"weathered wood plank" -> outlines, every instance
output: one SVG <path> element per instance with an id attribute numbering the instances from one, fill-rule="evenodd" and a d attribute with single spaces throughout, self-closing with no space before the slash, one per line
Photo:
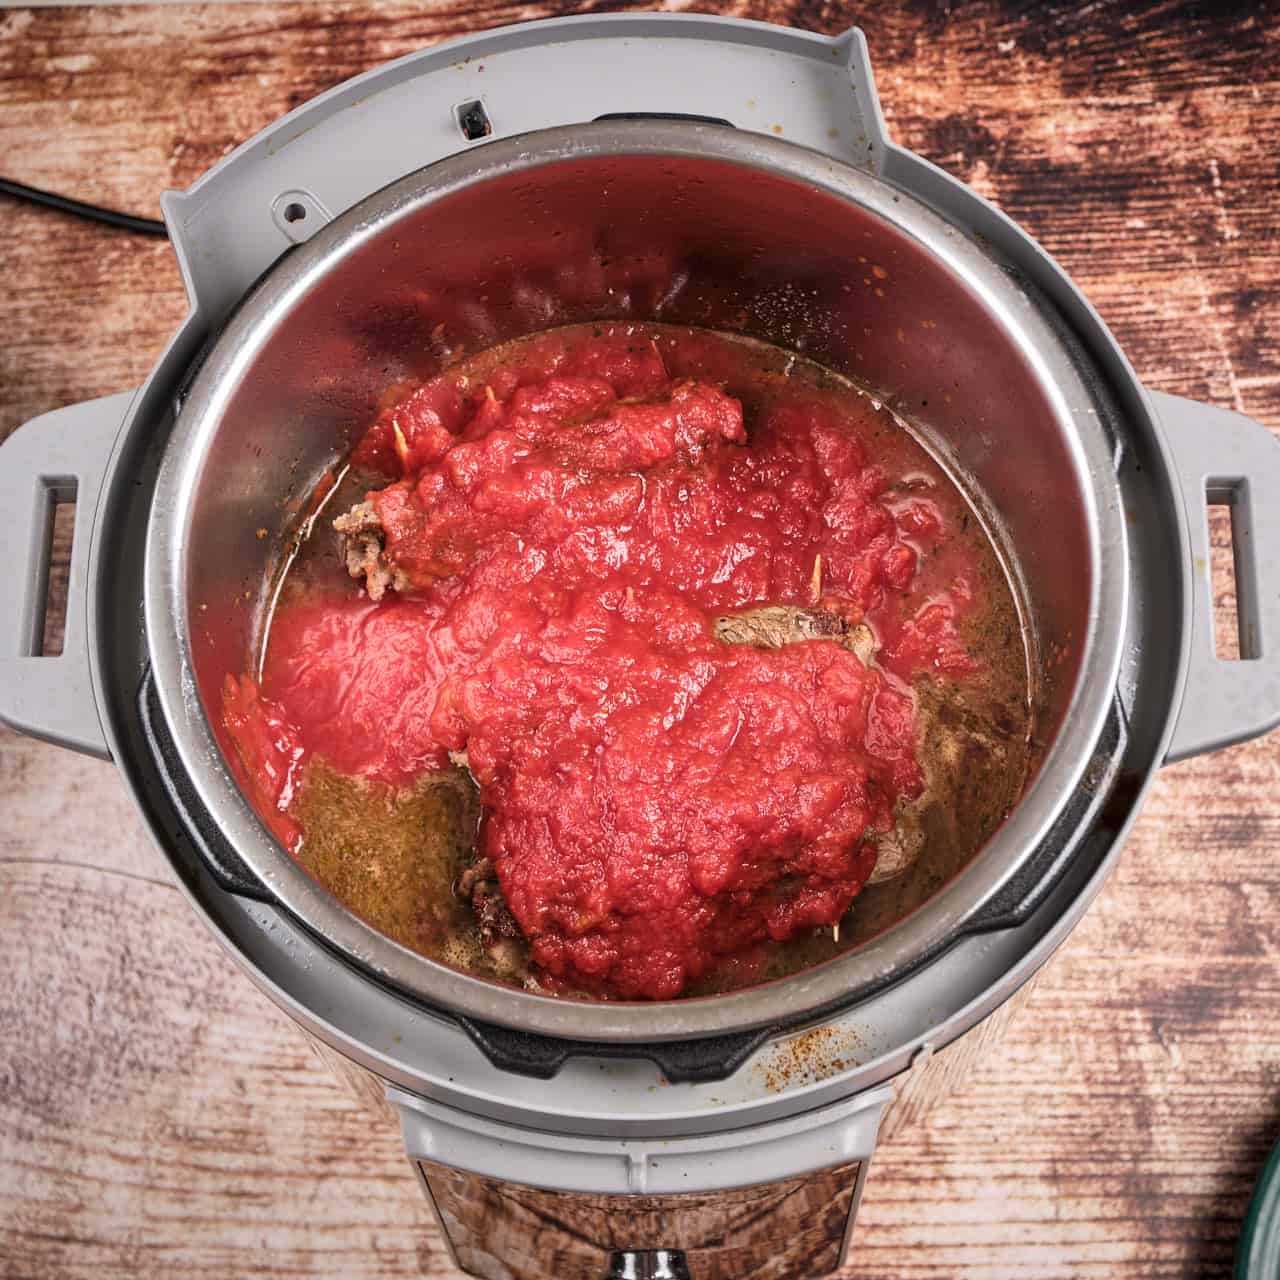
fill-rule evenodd
<path id="1" fill-rule="evenodd" d="M 837 1264 L 860 1165 L 846 1164 L 804 1177 L 715 1193 L 625 1197 L 558 1193 L 515 1186 L 422 1161 L 422 1172 L 460 1264 L 475 1276 L 539 1280 L 551 1273 L 559 1280 L 602 1280 L 613 1252 L 641 1247 L 679 1248 L 698 1280 L 737 1280 L 745 1275 L 764 1280 L 790 1280 L 831 1273 Z"/>
<path id="2" fill-rule="evenodd" d="M 112 765 L 59 749 L 0 728 L 0 869 L 15 866 L 35 866 L 47 863 L 80 864 L 114 874 L 169 883 L 167 867 L 160 853 L 152 846 Z"/>
<path id="3" fill-rule="evenodd" d="M 172 887 L 77 867 L 4 866 L 5 982 L 0 994 L 4 1052 L 0 1060 L 0 1130 L 5 1172 L 0 1179 L 0 1256 L 5 1276 L 168 1275 L 223 1277 L 248 1274 L 397 1277 L 439 1271 L 443 1255 L 394 1130 L 376 1123 L 336 1086 L 297 1031 L 239 976 Z"/>
<path id="4" fill-rule="evenodd" d="M 110 768 L 0 733 L 0 1270 L 11 1276 L 454 1275 L 392 1134 L 348 1101 L 286 1021 L 239 976 L 171 888 Z M 966 1088 L 922 1125 L 896 1134 L 873 1165 L 849 1279 L 941 1280 L 945 1277 L 1128 1280 L 1225 1276 L 1252 1180 L 1280 1129 L 1280 1035 L 1275 1022 L 1280 874 L 1280 737 L 1172 768 L 1159 781 L 1114 879 Z M 1241 409 L 1280 429 L 1280 164 L 1280 10 L 1273 4 L 1096 3 L 836 6 L 813 0 L 742 0 L 731 12 L 831 31 L 854 19 L 865 25 L 892 134 L 971 183 L 1030 229 L 1080 282 L 1149 384 Z M 161 187 L 185 185 L 234 145 L 290 107 L 369 65 L 473 28 L 574 9 L 571 3 L 250 3 L 0 12 L 0 173 L 151 215 Z M 0 207 L 6 289 L 0 299 L 0 437 L 32 414 L 139 382 L 183 312 L 181 287 L 169 248 L 5 202 Z"/>

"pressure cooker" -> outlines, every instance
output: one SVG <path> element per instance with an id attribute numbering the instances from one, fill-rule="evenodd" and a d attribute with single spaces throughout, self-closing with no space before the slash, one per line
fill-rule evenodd
<path id="1" fill-rule="evenodd" d="M 408 1157 L 460 1268 L 474 1276 L 818 1276 L 841 1265 L 876 1141 L 955 1084 L 1098 892 L 1160 765 L 1263 733 L 1280 721 L 1280 453 L 1265 429 L 1237 414 L 1145 390 L 1089 302 L 1039 246 L 975 192 L 888 139 L 860 31 L 832 38 L 729 18 L 659 14 L 561 19 L 502 28 L 419 52 L 346 82 L 282 118 L 162 205 L 191 309 L 142 388 L 60 410 L 22 428 L 0 450 L 1 547 L 10 566 L 0 661 L 0 718 L 22 732 L 114 761 L 189 902 L 252 981 L 293 1018 L 377 1112 L 400 1126 Z M 1018 805 L 972 861 L 896 920 L 810 970 L 727 994 L 653 1003 L 565 1000 L 501 985 L 406 949 L 345 908 L 274 842 L 234 780 L 216 714 L 222 677 L 242 668 L 272 560 L 320 475 L 345 453 L 389 386 L 438 370 L 440 325 L 471 350 L 556 325 L 607 317 L 703 325 L 771 341 L 848 375 L 928 430 L 930 447 L 968 481 L 1012 548 L 1035 650 L 1040 761 Z M 1220 660 L 1214 647 L 1206 503 L 1231 504 L 1240 617 L 1240 660 Z M 72 495 L 77 503 L 64 652 L 39 656 L 52 509 Z M 647 287 L 656 260 L 670 287 Z"/>

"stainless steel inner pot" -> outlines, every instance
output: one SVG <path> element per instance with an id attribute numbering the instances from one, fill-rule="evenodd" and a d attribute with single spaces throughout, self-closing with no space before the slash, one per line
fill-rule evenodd
<path id="1" fill-rule="evenodd" d="M 145 621 L 156 686 L 184 771 L 224 835 L 271 895 L 332 946 L 400 989 L 434 1006 L 513 1028 L 588 1041 L 658 1041 L 710 1035 L 798 1018 L 908 969 L 965 927 L 1034 853 L 1078 787 L 1111 707 L 1123 645 L 1129 579 L 1125 529 L 1106 414 L 1048 308 L 987 250 L 915 199 L 872 175 L 782 141 L 705 123 L 609 121 L 524 135 L 443 160 L 376 192 L 284 257 L 247 297 L 211 348 L 186 392 L 154 494 L 145 564 Z M 652 319 L 732 330 L 794 349 L 872 387 L 890 404 L 926 424 L 935 450 L 980 495 L 1018 566 L 1039 662 L 1036 692 L 1044 758 L 1019 807 L 974 859 L 921 908 L 860 947 L 809 971 L 731 994 L 655 1004 L 558 1001 L 476 978 L 401 947 L 356 917 L 308 875 L 269 835 L 228 771 L 217 713 L 224 676 L 245 669 L 279 537 L 318 478 L 360 435 L 390 384 L 435 373 L 447 347 L 473 350 L 549 326 L 598 318 Z"/>

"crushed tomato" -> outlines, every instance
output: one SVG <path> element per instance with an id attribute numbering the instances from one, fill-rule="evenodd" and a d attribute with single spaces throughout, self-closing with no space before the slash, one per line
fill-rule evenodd
<path id="1" fill-rule="evenodd" d="M 377 418 L 351 461 L 390 480 L 369 494 L 402 588 L 375 604 L 362 593 L 299 599 L 277 610 L 261 682 L 229 678 L 223 717 L 275 833 L 295 849 L 304 835 L 287 815 L 306 759 L 315 755 L 340 772 L 402 785 L 464 751 L 485 805 L 479 851 L 493 860 L 503 895 L 548 986 L 624 998 L 672 998 L 692 980 L 760 945 L 839 921 L 875 866 L 874 836 L 893 826 L 895 803 L 921 791 L 911 679 L 923 672 L 955 679 L 975 669 L 958 629 L 974 598 L 965 576 L 921 590 L 920 559 L 946 543 L 945 519 L 929 496 L 904 496 L 829 400 L 798 391 L 769 401 L 747 428 L 741 403 L 714 381 L 670 375 L 671 354 L 711 339 L 692 330 L 666 350 L 619 325 L 582 338 L 550 334 L 517 347 L 476 386 L 456 371 L 441 375 Z M 812 640 L 769 649 L 721 643 L 710 629 L 713 616 L 766 602 L 821 607 L 872 627 L 881 650 L 872 666 L 832 640 Z"/>

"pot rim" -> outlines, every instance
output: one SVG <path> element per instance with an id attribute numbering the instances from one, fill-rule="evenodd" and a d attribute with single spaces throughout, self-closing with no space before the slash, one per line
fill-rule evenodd
<path id="1" fill-rule="evenodd" d="M 801 1019 L 808 1013 L 851 1002 L 945 945 L 997 894 L 1040 843 L 1078 786 L 1111 708 L 1123 648 L 1129 602 L 1127 544 L 1114 456 L 1091 392 L 1053 328 L 1001 266 L 953 224 L 887 181 L 786 141 L 712 125 L 646 120 L 574 125 L 495 141 L 416 171 L 358 203 L 277 264 L 234 313 L 193 381 L 166 449 L 152 502 L 145 559 L 145 626 L 159 700 L 183 768 L 222 832 L 276 901 L 342 954 L 384 981 L 432 1007 L 524 1031 L 585 1041 L 655 1042 L 711 1036 Z M 268 832 L 230 773 L 211 730 L 195 681 L 187 605 L 186 533 L 201 465 L 235 389 L 280 320 L 347 256 L 425 206 L 488 179 L 557 162 L 626 156 L 669 156 L 727 162 L 803 183 L 887 221 L 941 260 L 981 301 L 1028 363 L 1066 440 L 1087 511 L 1090 540 L 1090 623 L 1070 704 L 1041 766 L 1014 812 L 967 865 L 914 913 L 856 949 L 792 976 L 727 994 L 659 1002 L 587 1002 L 533 994 L 461 972 L 395 943 L 355 915 L 311 877 Z"/>

